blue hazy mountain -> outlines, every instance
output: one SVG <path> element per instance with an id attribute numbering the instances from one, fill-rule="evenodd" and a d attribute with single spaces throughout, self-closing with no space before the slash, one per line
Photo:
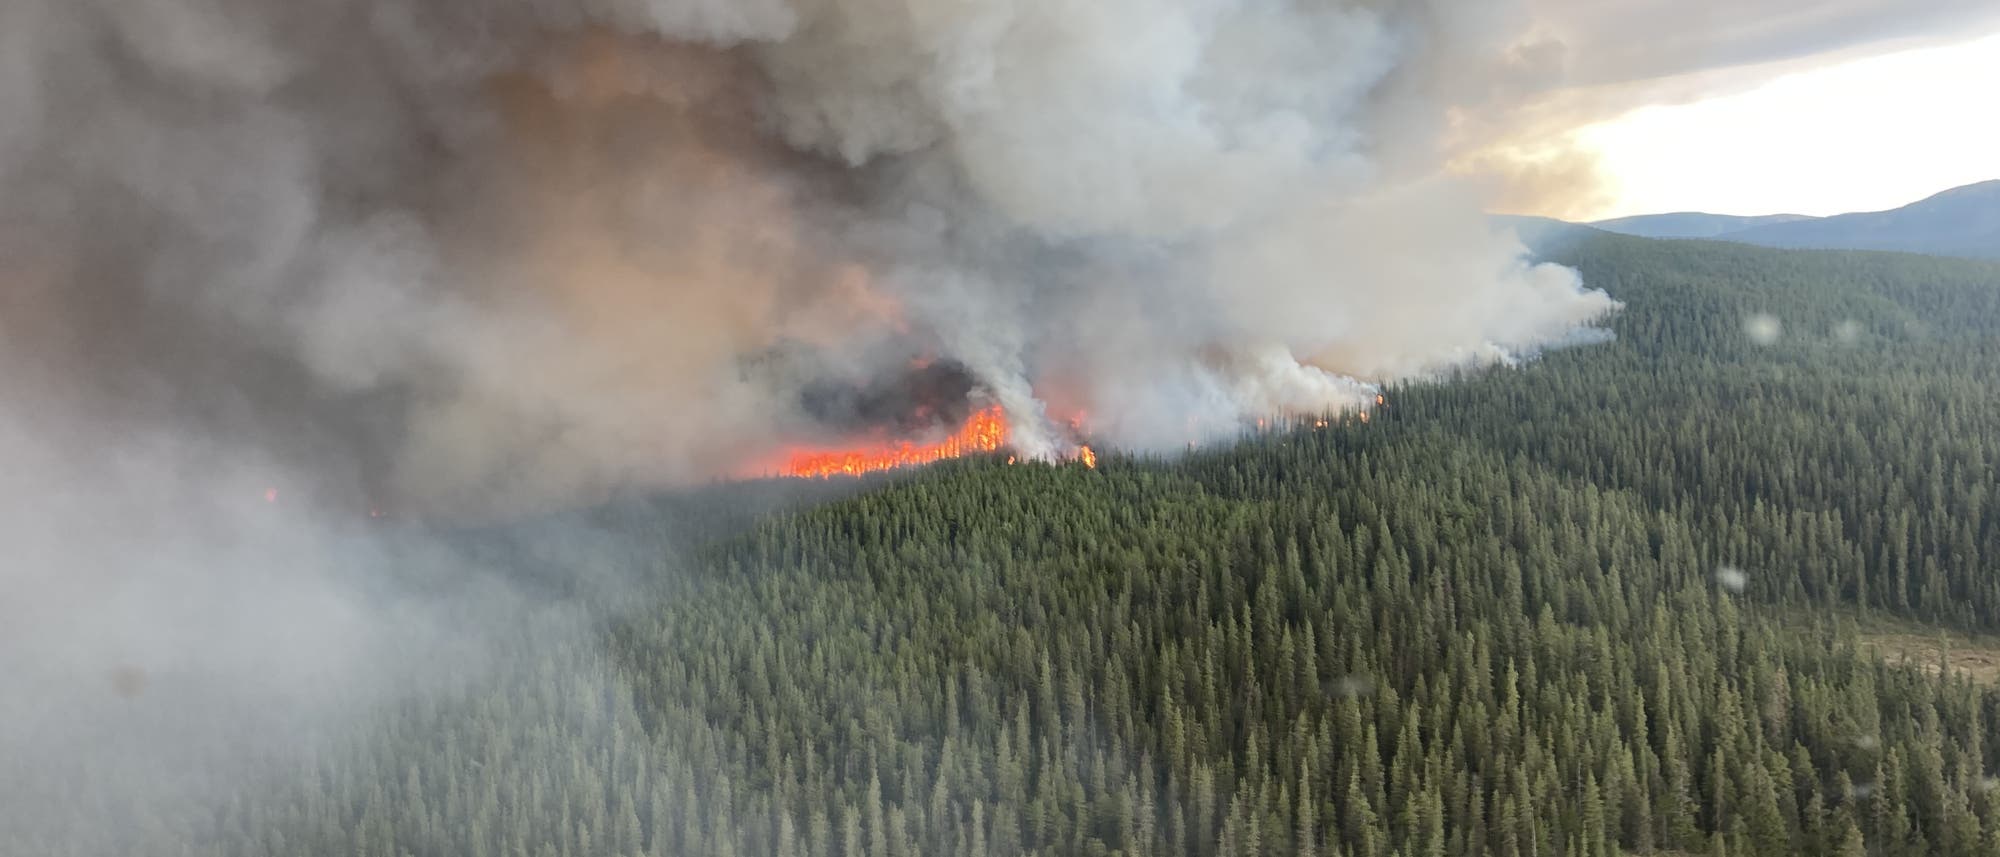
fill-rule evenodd
<path id="1" fill-rule="evenodd" d="M 1903 207 L 1879 212 L 1866 212 L 1758 226 L 1715 236 L 1724 240 L 1775 247 L 1880 250 L 1981 258 L 2000 258 L 2000 179 L 1951 189 Z"/>
<path id="2" fill-rule="evenodd" d="M 2000 179 L 1954 188 L 1896 209 L 1821 217 L 1785 214 L 1750 217 L 1689 212 L 1632 216 L 1587 224 L 1595 229 L 1651 238 L 1709 239 L 1780 248 L 1878 250 L 1980 258 L 2000 258 Z"/>
<path id="3" fill-rule="evenodd" d="M 1673 213 L 1630 216 L 1594 222 L 1589 225 L 1599 230 L 1650 238 L 1709 239 L 1731 233 L 1764 226 L 1815 219 L 1805 215 L 1787 214 L 1756 216 L 1721 215 L 1698 212 L 1677 212 Z"/>

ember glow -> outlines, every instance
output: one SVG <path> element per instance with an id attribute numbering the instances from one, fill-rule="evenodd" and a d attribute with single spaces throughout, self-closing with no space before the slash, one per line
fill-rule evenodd
<path id="1" fill-rule="evenodd" d="M 801 478 L 824 478 L 838 476 L 851 476 L 930 463 L 977 453 L 998 451 L 1008 441 L 1009 427 L 1004 410 L 997 405 L 976 411 L 952 436 L 936 443 L 922 444 L 906 441 L 878 444 L 854 449 L 825 451 L 818 450 L 798 451 L 791 454 L 781 470 L 782 475 Z"/>
<path id="2" fill-rule="evenodd" d="M 883 471 L 920 466 L 969 455 L 1006 451 L 1008 466 L 1023 460 L 1012 444 L 1012 429 L 1003 406 L 991 405 L 975 412 L 950 436 L 932 443 L 909 440 L 877 440 L 842 449 L 798 448 L 784 454 L 777 464 L 755 469 L 758 474 L 794 478 L 826 478 L 859 476 Z M 1096 467 L 1097 454 L 1081 441 L 1088 437 L 1081 414 L 1068 420 L 1070 448 L 1051 457 L 1026 459 L 1048 461 L 1076 461 L 1091 469 Z"/>

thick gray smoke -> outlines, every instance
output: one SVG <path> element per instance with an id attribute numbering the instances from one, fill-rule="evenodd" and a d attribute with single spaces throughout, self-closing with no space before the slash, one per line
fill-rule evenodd
<path id="1" fill-rule="evenodd" d="M 1608 6 L 1643 10 L 1650 38 L 1685 4 L 1497 0 L 0 0 L 0 469 L 10 510 L 0 521 L 0 835 L 30 829 L 56 852 L 93 853 L 77 840 L 179 801 L 228 801 L 189 787 L 190 771 L 244 789 L 375 703 L 479 673 L 501 631 L 542 606 L 442 543 L 380 539 L 369 518 L 479 518 L 594 500 L 615 491 L 745 474 L 793 444 L 838 443 L 865 428 L 915 433 L 990 402 L 1006 406 L 1023 453 L 1060 457 L 1072 417 L 1109 445 L 1174 449 L 1271 413 L 1365 405 L 1378 382 L 1497 361 L 1567 341 L 1614 304 L 1563 269 L 1531 265 L 1439 168 L 1501 134 L 1509 112 L 1573 73 L 1601 85 L 1672 71 L 1678 58 L 1594 15 Z M 1800 42 L 1756 22 L 1731 56 Z M 1572 26 L 1539 31 L 1534 9 L 1582 15 Z"/>
<path id="2" fill-rule="evenodd" d="M 1006 406 L 1020 453 L 1061 457 L 1077 416 L 1108 444 L 1173 449 L 1276 411 L 1339 408 L 1372 400 L 1371 383 L 1498 359 L 1561 338 L 1612 306 L 1565 270 L 1525 264 L 1513 239 L 1490 232 L 1474 200 L 1435 178 L 1452 94 L 1502 47 L 1477 35 L 1507 14 L 1463 16 L 1425 4 L 1154 0 L 893 3 L 879 0 L 3 0 L 0 24 L 0 469 L 7 477 L 0 586 L 0 834 L 47 854 L 182 850 L 129 820 L 175 816 L 174 805 L 221 805 L 383 704 L 478 676 L 503 632 L 544 608 L 442 542 L 380 539 L 372 521 L 483 519 L 754 470 L 794 444 L 839 443 L 864 430 L 917 433 L 991 403 Z M 592 633 L 565 619 L 552 634 Z"/>
<path id="3" fill-rule="evenodd" d="M 1519 17 L 1498 3 L 1473 16 L 1424 3 L 1161 0 L 906 4 L 865 0 L 352 2 L 348 0 L 11 0 L 0 13 L 0 265 L 10 400 L 99 427 L 163 425 L 294 462 L 347 502 L 419 512 L 479 513 L 594 497 L 614 487 L 735 475 L 788 444 L 839 440 L 808 393 L 839 384 L 867 390 L 915 363 L 942 359 L 969 371 L 980 396 L 1006 405 L 1024 453 L 1064 455 L 1057 426 L 1079 415 L 1108 444 L 1173 449 L 1270 412 L 1348 407 L 1371 399 L 1370 384 L 1493 359 L 1560 338 L 1613 305 L 1563 269 L 1530 266 L 1477 216 L 1478 201 L 1436 178 L 1441 133 L 1466 69 L 1500 62 L 1513 34 L 1477 35 Z"/>

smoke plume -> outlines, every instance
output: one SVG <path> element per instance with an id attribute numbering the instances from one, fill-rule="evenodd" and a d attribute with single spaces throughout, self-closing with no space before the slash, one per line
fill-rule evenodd
<path id="1" fill-rule="evenodd" d="M 1566 270 L 1525 264 L 1513 239 L 1491 233 L 1467 192 L 1437 178 L 1449 117 L 1474 70 L 1506 67 L 1518 9 L 1494 3 L 1469 16 L 1428 3 L 1154 0 L 891 3 L 884 0 L 599 0 L 592 2 L 345 0 L 14 0 L 0 10 L 0 343 L 10 401 L 73 445 L 143 427 L 186 433 L 300 466 L 334 499 L 419 513 L 479 514 L 589 499 L 615 487 L 719 478 L 783 444 L 836 437 L 915 365 L 947 365 L 966 374 L 972 395 L 1005 406 L 1024 454 L 1061 455 L 1056 425 L 1082 414 L 1107 444 L 1176 448 L 1272 411 L 1341 408 L 1373 398 L 1368 385 L 1494 359 L 1560 338 L 1613 306 Z M 862 397 L 829 406 L 828 389 Z"/>
<path id="2" fill-rule="evenodd" d="M 1441 3 L 1143 0 L 904 3 L 879 0 L 6 0 L 0 10 L 0 466 L 7 477 L 0 658 L 0 833 L 55 854 L 201 850 L 131 820 L 181 817 L 175 807 L 220 806 L 395 701 L 475 682 L 519 626 L 557 637 L 594 631 L 444 539 L 382 535 L 383 522 L 481 520 L 595 501 L 618 491 L 737 476 L 795 444 L 831 444 L 864 432 L 921 436 L 995 404 L 1006 409 L 1017 455 L 1063 456 L 1072 419 L 1112 446 L 1176 449 L 1272 412 L 1335 409 L 1373 401 L 1373 384 L 1502 359 L 1568 338 L 1613 305 L 1567 270 L 1524 263 L 1518 243 L 1490 229 L 1469 192 L 1439 178 L 1455 108 L 1485 69 L 1510 69 L 1505 3 L 1465 16 Z M 558 533 L 580 568 L 654 568 L 588 528 Z"/>

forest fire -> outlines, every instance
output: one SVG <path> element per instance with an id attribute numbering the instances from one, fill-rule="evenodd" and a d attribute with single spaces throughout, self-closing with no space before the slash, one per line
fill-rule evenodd
<path id="1" fill-rule="evenodd" d="M 1012 447 L 1012 427 L 1003 406 L 993 405 L 973 412 L 949 437 L 933 442 L 877 440 L 842 449 L 799 448 L 782 455 L 777 463 L 761 470 L 762 474 L 790 478 L 818 478 L 849 477 L 928 464 L 980 453 L 1007 452 L 1006 464 L 1014 465 L 1023 461 L 1022 454 Z M 1058 459 L 1082 464 L 1091 470 L 1097 466 L 1097 452 L 1080 442 L 1087 437 L 1081 415 L 1069 420 L 1071 447 L 1069 453 L 1058 455 Z"/>
<path id="2" fill-rule="evenodd" d="M 780 473 L 786 476 L 804 478 L 824 478 L 838 476 L 850 476 L 931 463 L 975 453 L 997 451 L 1008 441 L 1009 427 L 1003 408 L 993 406 L 975 412 L 952 436 L 936 443 L 922 444 L 904 441 L 836 451 L 802 451 L 791 454 Z"/>

